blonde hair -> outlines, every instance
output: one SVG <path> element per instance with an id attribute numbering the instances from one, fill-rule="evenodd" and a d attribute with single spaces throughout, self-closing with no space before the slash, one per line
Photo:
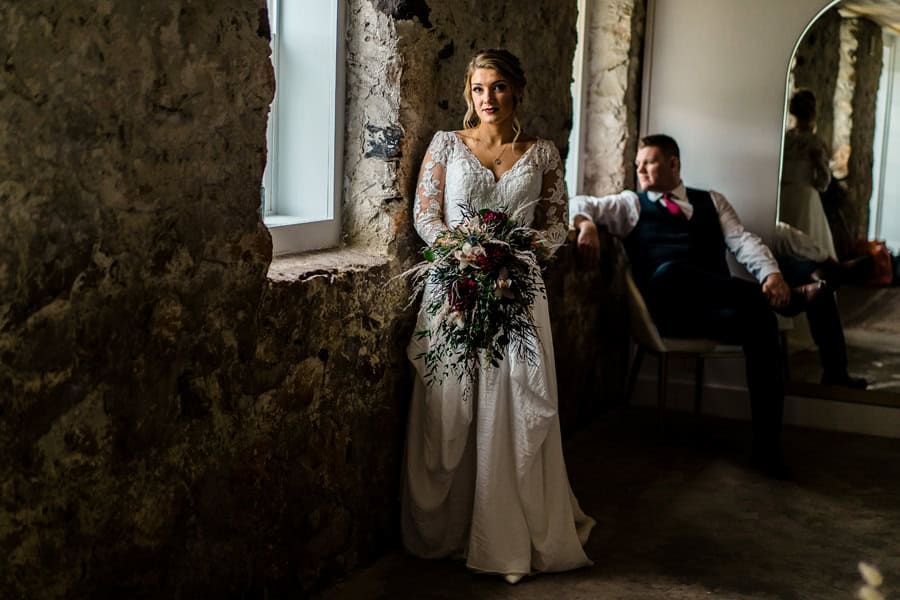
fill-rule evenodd
<path id="1" fill-rule="evenodd" d="M 476 69 L 494 69 L 512 86 L 515 100 L 515 111 L 513 117 L 513 129 L 515 133 L 514 145 L 522 131 L 521 123 L 518 118 L 518 107 L 523 102 L 526 78 L 518 58 L 510 52 L 504 49 L 484 49 L 477 51 L 467 66 L 465 79 L 464 94 L 467 106 L 467 111 L 463 120 L 463 129 L 471 129 L 478 126 L 480 120 L 477 115 L 472 97 L 471 86 L 471 79 Z"/>

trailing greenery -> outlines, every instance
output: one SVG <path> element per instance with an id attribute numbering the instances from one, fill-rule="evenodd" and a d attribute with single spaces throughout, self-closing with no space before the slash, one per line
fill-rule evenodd
<path id="1" fill-rule="evenodd" d="M 474 376 L 482 363 L 496 368 L 509 352 L 514 352 L 519 359 L 534 363 L 539 351 L 532 307 L 536 296 L 545 294 L 538 258 L 548 252 L 538 231 L 518 224 L 505 210 L 475 209 L 468 205 L 463 208 L 464 221 L 458 226 L 442 232 L 432 245 L 423 250 L 425 260 L 406 273 L 417 278 L 414 298 L 423 287 L 427 290 L 423 301 L 430 320 L 430 328 L 416 331 L 416 337 L 429 339 L 428 349 L 416 357 L 425 359 L 427 383 L 440 382 L 451 374 L 460 379 Z"/>

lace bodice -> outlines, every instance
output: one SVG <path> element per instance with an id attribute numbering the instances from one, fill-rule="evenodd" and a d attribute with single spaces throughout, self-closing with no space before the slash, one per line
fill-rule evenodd
<path id="1" fill-rule="evenodd" d="M 424 159 L 416 191 L 414 211 L 416 231 L 425 242 L 432 244 L 440 232 L 462 222 L 462 209 L 468 201 L 474 208 L 501 208 L 508 211 L 517 222 L 545 232 L 545 236 L 551 244 L 560 244 L 567 234 L 567 201 L 559 154 L 553 143 L 548 140 L 538 139 L 511 168 L 495 180 L 494 174 L 483 165 L 459 137 L 453 132 L 438 131 L 433 138 Z"/>
<path id="2" fill-rule="evenodd" d="M 831 179 L 826 148 L 824 142 L 812 132 L 795 129 L 791 129 L 786 132 L 783 158 L 782 177 L 782 182 L 786 184 L 801 184 L 810 185 L 821 191 L 826 189 Z"/>

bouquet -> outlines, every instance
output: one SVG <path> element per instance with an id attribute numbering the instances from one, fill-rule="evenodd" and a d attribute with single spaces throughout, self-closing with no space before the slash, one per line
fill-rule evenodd
<path id="1" fill-rule="evenodd" d="M 463 208 L 464 221 L 458 226 L 443 232 L 423 252 L 425 260 L 406 273 L 414 276 L 417 282 L 411 302 L 428 281 L 431 285 L 423 301 L 425 310 L 431 318 L 431 328 L 414 332 L 417 338 L 429 339 L 428 349 L 416 357 L 424 359 L 426 369 L 425 380 L 429 383 L 442 380 L 451 373 L 461 380 L 463 376 L 473 377 L 478 370 L 481 356 L 493 367 L 498 367 L 509 347 L 521 358 L 532 362 L 538 357 L 537 339 L 532 307 L 535 297 L 545 293 L 538 260 L 554 250 L 534 229 L 519 225 L 503 210 L 475 209 L 468 205 Z"/>

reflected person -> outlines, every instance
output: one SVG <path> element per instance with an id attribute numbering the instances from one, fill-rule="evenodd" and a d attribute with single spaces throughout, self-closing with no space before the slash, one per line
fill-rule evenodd
<path id="1" fill-rule="evenodd" d="M 795 286 L 816 282 L 828 291 L 809 303 L 806 311 L 810 332 L 818 349 L 822 368 L 821 383 L 865 390 L 868 384 L 864 378 L 851 376 L 848 371 L 848 358 L 845 338 L 835 295 L 832 290 L 848 279 L 857 277 L 868 269 L 867 261 L 870 257 L 839 263 L 829 256 L 828 252 L 803 232 L 783 222 L 777 222 L 772 247 L 775 256 L 788 284 Z"/>

